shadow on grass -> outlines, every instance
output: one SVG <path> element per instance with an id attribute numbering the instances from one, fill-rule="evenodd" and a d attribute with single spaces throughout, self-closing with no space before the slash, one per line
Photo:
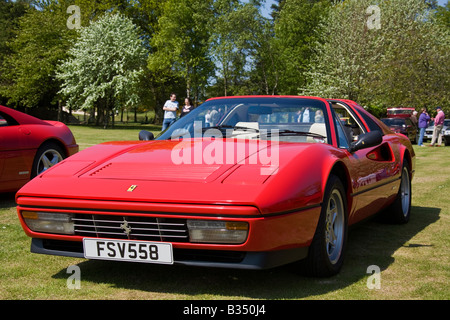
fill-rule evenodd
<path id="1" fill-rule="evenodd" d="M 259 271 L 192 267 L 174 265 L 170 266 L 134 263 L 98 261 L 85 261 L 78 264 L 81 270 L 82 281 L 87 281 L 95 283 L 107 283 L 116 288 L 120 288 L 168 294 L 188 295 L 193 297 L 198 296 L 216 299 L 235 297 L 240 298 L 271 299 L 299 299 L 324 294 L 344 288 L 368 276 L 367 269 L 370 265 L 376 265 L 383 271 L 394 262 L 393 253 L 403 246 L 426 227 L 438 220 L 441 208 L 417 207 L 412 208 L 411 218 L 409 223 L 405 225 L 393 225 L 383 224 L 372 220 L 362 223 L 350 231 L 348 249 L 345 264 L 339 275 L 327 279 L 308 278 L 298 274 L 295 265 L 290 265 L 268 270 Z M 53 278 L 67 278 L 66 268 L 56 273 Z M 409 247 L 421 246 L 421 243 L 410 243 Z"/>
<path id="2" fill-rule="evenodd" d="M 15 197 L 15 192 L 11 192 L 7 193 L 0 193 L 0 208 L 7 208 L 14 207 L 16 206 Z"/>

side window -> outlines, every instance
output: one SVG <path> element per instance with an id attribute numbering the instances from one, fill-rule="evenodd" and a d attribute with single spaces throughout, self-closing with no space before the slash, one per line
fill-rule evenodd
<path id="1" fill-rule="evenodd" d="M 8 122 L 7 121 L 2 115 L 1 113 L 0 116 L 0 127 L 8 126 Z"/>
<path id="2" fill-rule="evenodd" d="M 360 115 L 366 123 L 370 130 L 371 131 L 380 131 L 383 135 L 383 131 L 377 123 L 370 117 L 364 113 L 363 112 L 359 112 Z"/>
<path id="3" fill-rule="evenodd" d="M 357 141 L 360 134 L 365 133 L 364 128 L 353 114 L 352 112 L 347 109 L 344 105 L 338 104 L 332 104 L 333 108 L 336 115 L 336 121 L 342 125 L 337 127 L 339 132 L 339 128 L 340 126 L 349 144 L 352 142 Z M 338 132 L 339 135 L 342 134 Z M 341 137 L 338 138 L 341 139 Z"/>
<path id="4" fill-rule="evenodd" d="M 0 113 L 0 127 L 2 127 L 18 125 L 18 122 L 10 116 L 1 112 Z"/>
<path id="5" fill-rule="evenodd" d="M 338 115 L 336 113 L 335 120 L 335 126 L 337 129 L 338 147 L 341 148 L 348 149 L 349 147 L 349 143 L 342 124 Z"/>

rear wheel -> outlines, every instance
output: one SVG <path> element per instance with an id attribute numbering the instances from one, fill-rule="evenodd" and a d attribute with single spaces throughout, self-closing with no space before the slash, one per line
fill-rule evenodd
<path id="1" fill-rule="evenodd" d="M 61 147 L 56 144 L 51 142 L 47 142 L 42 145 L 38 150 L 34 159 L 31 175 L 32 179 L 33 178 L 42 173 L 51 167 L 62 161 L 65 157 L 65 154 Z"/>
<path id="2" fill-rule="evenodd" d="M 346 194 L 342 182 L 335 175 L 330 175 L 327 185 L 322 209 L 315 235 L 309 249 L 308 257 L 304 260 L 300 262 L 303 271 L 310 276 L 325 277 L 332 276 L 338 273 L 342 267 L 347 238 L 347 215 Z"/>
<path id="3" fill-rule="evenodd" d="M 386 209 L 385 214 L 389 222 L 400 224 L 406 223 L 409 221 L 411 208 L 412 191 L 411 186 L 411 177 L 410 175 L 408 161 L 404 159 L 404 163 L 402 167 L 401 181 L 398 193 L 395 201 L 390 207 Z"/>

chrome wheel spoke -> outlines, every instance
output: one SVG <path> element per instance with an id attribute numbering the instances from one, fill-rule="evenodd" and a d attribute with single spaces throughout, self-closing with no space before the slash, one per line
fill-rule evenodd
<path id="1" fill-rule="evenodd" d="M 326 250 L 331 263 L 336 263 L 340 257 L 342 249 L 343 242 L 344 228 L 344 207 L 342 198 L 339 192 L 335 190 L 331 194 L 328 205 L 326 214 L 325 229 L 325 240 Z"/>
<path id="2" fill-rule="evenodd" d="M 403 214 L 405 216 L 408 214 L 410 205 L 410 188 L 409 173 L 406 168 L 404 168 L 402 174 L 401 184 L 400 189 L 401 202 Z"/>
<path id="3" fill-rule="evenodd" d="M 58 151 L 51 149 L 44 152 L 39 159 L 37 166 L 37 173 L 39 174 L 45 171 L 58 163 L 63 159 L 61 155 Z"/>

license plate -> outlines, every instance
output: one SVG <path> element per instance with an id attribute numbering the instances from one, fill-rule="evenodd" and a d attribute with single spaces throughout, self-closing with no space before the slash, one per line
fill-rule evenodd
<path id="1" fill-rule="evenodd" d="M 173 253 L 171 243 L 150 242 L 144 241 L 122 240 L 99 239 L 95 238 L 83 238 L 84 256 L 85 258 L 90 259 L 111 260 L 150 263 L 173 264 Z"/>

